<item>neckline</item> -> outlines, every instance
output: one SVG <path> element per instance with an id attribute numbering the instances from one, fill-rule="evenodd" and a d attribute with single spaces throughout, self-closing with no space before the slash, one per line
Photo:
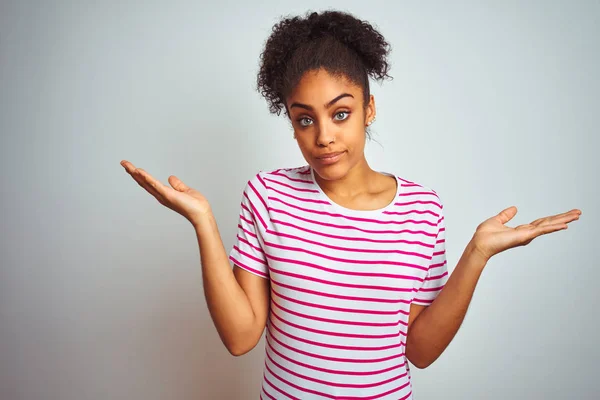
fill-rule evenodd
<path id="1" fill-rule="evenodd" d="M 333 201 L 322 189 L 317 182 L 315 178 L 315 173 L 313 168 L 309 165 L 310 174 L 312 182 L 314 183 L 321 197 L 328 202 L 334 207 L 347 214 L 358 216 L 374 215 L 384 213 L 382 212 L 387 211 L 394 206 L 397 201 L 402 189 L 401 182 L 399 178 L 394 174 L 388 172 L 382 171 L 375 171 L 385 175 L 390 176 L 395 178 L 396 182 L 396 192 L 394 197 L 391 202 L 387 205 L 381 208 L 372 210 L 361 210 L 351 209 L 343 206 Z"/>

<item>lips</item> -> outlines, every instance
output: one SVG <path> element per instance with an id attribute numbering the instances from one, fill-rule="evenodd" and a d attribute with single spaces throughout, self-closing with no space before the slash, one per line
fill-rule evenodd
<path id="1" fill-rule="evenodd" d="M 345 152 L 331 152 L 333 153 L 329 153 L 318 156 L 317 159 L 318 162 L 323 165 L 330 165 L 335 163 L 343 156 Z"/>
<path id="2" fill-rule="evenodd" d="M 332 159 L 339 155 L 343 153 L 344 152 L 331 152 L 333 153 L 329 153 L 318 156 L 317 158 L 322 159 Z"/>

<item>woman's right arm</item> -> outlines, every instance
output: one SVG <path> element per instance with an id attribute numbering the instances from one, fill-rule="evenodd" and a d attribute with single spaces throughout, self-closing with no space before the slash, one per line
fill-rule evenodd
<path id="1" fill-rule="evenodd" d="M 121 164 L 134 180 L 163 205 L 182 215 L 192 223 L 198 239 L 205 296 L 211 317 L 222 341 L 230 353 L 237 356 L 246 353 L 256 346 L 265 328 L 269 309 L 270 291 L 269 280 L 250 273 L 236 266 L 232 269 L 222 242 L 215 219 L 207 200 L 201 193 L 187 186 L 175 176 L 170 176 L 168 181 L 171 187 L 164 185 L 141 168 L 137 168 L 130 162 L 123 160 Z"/>
<path id="2" fill-rule="evenodd" d="M 209 212 L 193 223 L 197 236 L 200 254 L 205 296 L 210 314 L 221 339 L 230 353 L 236 356 L 245 354 L 256 346 L 265 328 L 269 310 L 270 294 L 269 280 L 248 272 L 236 265 L 231 269 L 225 249 L 222 242 L 214 216 Z"/>

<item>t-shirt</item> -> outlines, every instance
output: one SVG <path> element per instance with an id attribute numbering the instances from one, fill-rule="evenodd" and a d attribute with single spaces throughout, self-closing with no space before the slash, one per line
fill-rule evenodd
<path id="1" fill-rule="evenodd" d="M 313 168 L 307 166 L 260 172 L 249 180 L 243 192 L 236 243 L 230 253 L 230 260 L 243 269 L 270 280 L 271 301 L 265 336 L 265 358 L 260 399 L 413 399 L 409 365 L 405 356 L 405 346 L 410 304 L 430 305 L 447 281 L 448 277 L 445 249 L 445 226 L 442 203 L 435 191 L 416 183 L 385 172 L 397 180 L 396 199 L 384 208 L 364 211 L 345 208 L 329 199 L 316 182 Z"/>

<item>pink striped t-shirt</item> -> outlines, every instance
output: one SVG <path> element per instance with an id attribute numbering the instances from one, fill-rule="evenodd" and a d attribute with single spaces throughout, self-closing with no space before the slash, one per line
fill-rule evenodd
<path id="1" fill-rule="evenodd" d="M 265 361 L 260 399 L 412 399 L 411 373 L 404 353 L 410 304 L 430 305 L 448 279 L 445 249 L 445 225 L 441 200 L 434 190 L 396 176 L 397 190 L 395 200 L 382 209 L 365 211 L 348 209 L 331 201 L 314 180 L 314 170 L 307 166 L 261 172 L 248 181 L 243 194 L 236 243 L 230 253 L 230 260 L 243 269 L 270 280 L 271 300 L 266 332 Z"/>

